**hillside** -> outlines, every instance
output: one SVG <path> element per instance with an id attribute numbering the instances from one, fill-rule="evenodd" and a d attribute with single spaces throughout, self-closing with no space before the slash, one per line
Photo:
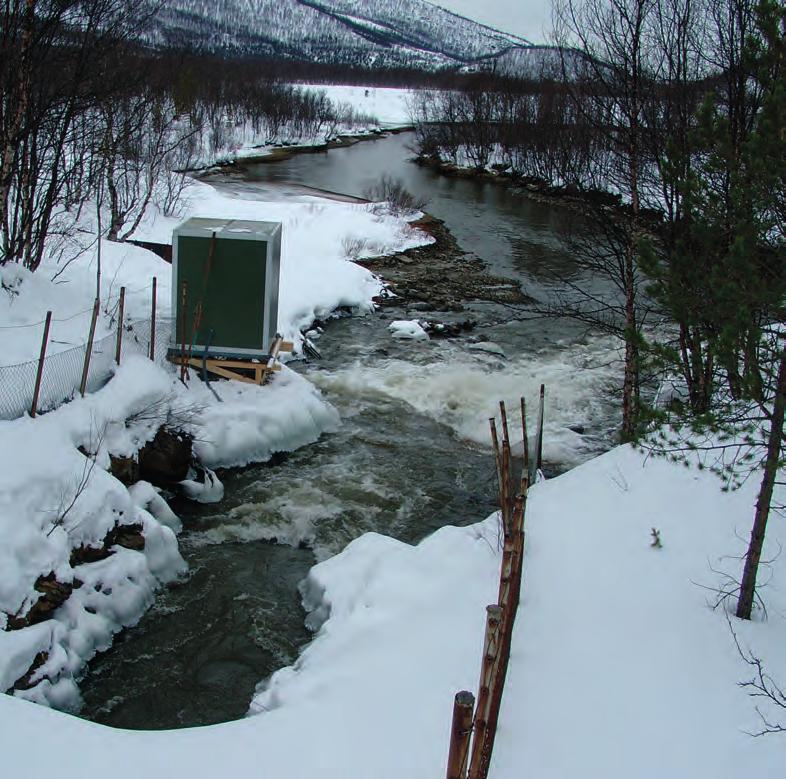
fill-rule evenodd
<path id="1" fill-rule="evenodd" d="M 495 30 L 420 0 L 254 0 L 173 0 L 157 13 L 154 40 L 156 44 L 238 55 L 281 57 L 316 62 L 348 64 L 369 67 L 414 67 L 430 69 L 464 66 L 496 58 L 513 50 L 538 50 L 525 39 Z"/>

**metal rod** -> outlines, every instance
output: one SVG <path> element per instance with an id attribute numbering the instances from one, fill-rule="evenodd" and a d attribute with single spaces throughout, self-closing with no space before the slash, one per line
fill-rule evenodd
<path id="1" fill-rule="evenodd" d="M 43 372 L 50 329 L 51 324 L 52 312 L 48 311 L 46 317 L 44 330 L 39 359 L 36 379 L 30 413 L 30 416 L 34 418 L 37 413 L 38 404 Z"/>

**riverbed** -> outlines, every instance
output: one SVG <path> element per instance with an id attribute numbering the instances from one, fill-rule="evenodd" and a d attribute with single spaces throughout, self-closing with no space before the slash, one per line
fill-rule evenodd
<path id="1" fill-rule="evenodd" d="M 488 420 L 499 398 L 515 403 L 522 394 L 534 402 L 541 382 L 547 387 L 545 454 L 548 472 L 563 471 L 612 445 L 618 412 L 609 389 L 617 379 L 614 344 L 565 321 L 526 317 L 527 306 L 511 308 L 469 299 L 455 312 L 415 310 L 406 302 L 363 317 L 342 317 L 327 323 L 316 343 L 322 359 L 292 365 L 320 387 L 342 416 L 342 428 L 312 446 L 261 465 L 222 474 L 226 489 L 224 502 L 211 506 L 181 503 L 174 506 L 185 522 L 180 547 L 191 568 L 187 578 L 164 591 L 139 625 L 118 637 L 113 648 L 93 661 L 81 686 L 86 704 L 81 716 L 118 727 L 154 729 L 202 725 L 239 718 L 246 713 L 255 686 L 277 669 L 292 663 L 308 638 L 297 587 L 312 564 L 341 550 L 352 539 L 371 530 L 414 543 L 445 524 L 471 524 L 495 510 L 494 473 L 488 446 Z M 488 182 L 448 178 L 409 162 L 413 134 L 405 133 L 319 154 L 297 155 L 278 163 L 248 164 L 211 178 L 211 184 L 245 199 L 313 198 L 315 188 L 359 198 L 385 173 L 398 177 L 414 193 L 429 200 L 428 211 L 442 220 L 464 250 L 486 263 L 490 272 L 516 280 L 531 299 L 542 302 L 558 290 L 557 277 L 569 278 L 574 268 L 560 238 L 576 218 L 570 211 L 533 201 Z M 476 327 L 459 340 L 394 341 L 387 327 L 394 318 L 474 319 Z"/>

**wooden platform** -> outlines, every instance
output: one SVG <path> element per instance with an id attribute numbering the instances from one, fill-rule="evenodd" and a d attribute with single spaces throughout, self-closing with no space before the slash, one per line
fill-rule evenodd
<path id="1" fill-rule="evenodd" d="M 200 372 L 204 369 L 215 376 L 252 384 L 263 385 L 271 374 L 281 370 L 279 356 L 281 352 L 291 352 L 295 346 L 291 342 L 285 341 L 278 336 L 271 345 L 269 358 L 265 361 L 211 358 L 204 359 L 192 356 L 184 358 L 178 354 L 170 354 L 169 358 L 174 364 L 182 366 L 184 361 L 189 366 Z"/>

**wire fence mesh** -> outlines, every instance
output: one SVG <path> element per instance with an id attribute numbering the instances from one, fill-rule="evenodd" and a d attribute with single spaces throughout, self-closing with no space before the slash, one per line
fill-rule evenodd
<path id="1" fill-rule="evenodd" d="M 86 342 L 72 348 L 47 356 L 44 361 L 37 409 L 39 413 L 52 410 L 69 401 L 79 394 L 88 344 Z M 0 419 L 9 420 L 16 419 L 31 411 L 39 361 L 34 360 L 7 366 L 0 366 Z M 113 374 L 116 362 L 117 333 L 93 340 L 86 383 L 86 392 L 95 392 L 106 384 Z M 150 356 L 152 325 L 150 318 L 144 319 L 126 320 L 123 325 L 121 359 L 133 354 Z M 156 318 L 153 355 L 156 363 L 165 364 L 173 325 L 172 318 Z"/>

